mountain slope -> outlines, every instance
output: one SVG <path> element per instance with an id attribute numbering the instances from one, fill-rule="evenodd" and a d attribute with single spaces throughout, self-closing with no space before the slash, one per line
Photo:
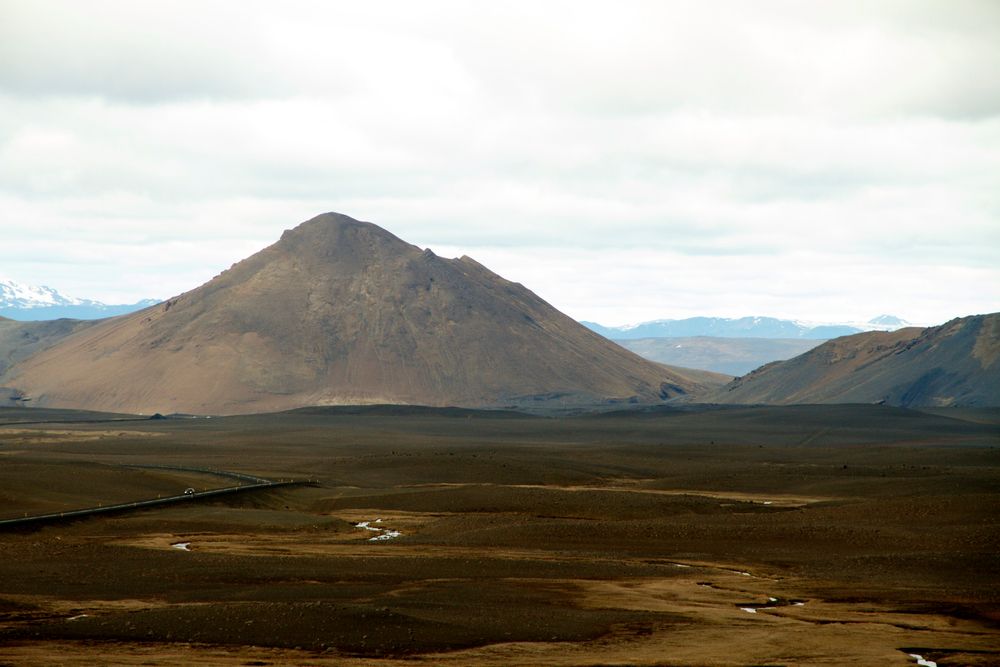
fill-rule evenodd
<path id="1" fill-rule="evenodd" d="M 723 403 L 769 403 L 773 404 L 879 402 L 908 407 L 933 406 L 1000 406 L 1000 313 L 955 319 L 938 327 L 901 329 L 893 332 L 869 332 L 835 339 L 790 360 L 772 363 L 736 380 L 706 400 Z"/>
<path id="2" fill-rule="evenodd" d="M 203 286 L 143 311 L 102 322 L 15 366 L 0 381 L 31 396 L 37 405 L 139 412 L 232 413 L 277 410 L 310 405 L 358 403 L 411 403 L 473 406 L 503 404 L 536 398 L 589 401 L 613 398 L 652 401 L 704 390 L 703 386 L 612 344 L 559 312 L 519 284 L 508 282 L 469 258 L 445 259 L 406 243 L 381 228 L 337 214 L 323 214 L 285 233 L 277 243 L 237 264 Z"/>
<path id="3" fill-rule="evenodd" d="M 95 322 L 64 319 L 40 322 L 22 322 L 0 317 L 0 376 L 15 363 L 52 346 L 73 333 L 91 327 Z"/>

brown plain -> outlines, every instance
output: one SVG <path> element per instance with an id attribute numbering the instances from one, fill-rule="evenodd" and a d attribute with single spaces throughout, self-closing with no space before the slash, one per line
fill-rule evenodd
<path id="1" fill-rule="evenodd" d="M 38 530 L 0 533 L 0 663 L 10 664 L 685 665 L 915 665 L 910 652 L 946 665 L 991 665 L 1000 662 L 1000 416 L 996 410 L 920 411 L 857 405 L 643 411 L 554 419 L 485 412 L 394 407 L 316 408 L 275 415 L 94 424 L 15 424 L 22 419 L 80 419 L 78 412 L 0 410 L 0 497 L 2 516 L 148 497 L 212 483 L 209 476 L 121 467 L 121 462 L 212 467 L 278 478 L 315 478 L 318 484 L 160 510 L 52 525 Z M 355 523 L 378 520 L 403 535 L 380 543 Z"/>

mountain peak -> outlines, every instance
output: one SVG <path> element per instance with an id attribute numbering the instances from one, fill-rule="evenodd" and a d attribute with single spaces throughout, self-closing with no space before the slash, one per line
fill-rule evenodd
<path id="1" fill-rule="evenodd" d="M 283 233 L 278 243 L 307 242 L 316 243 L 324 247 L 344 243 L 352 243 L 364 240 L 406 245 L 402 240 L 376 224 L 357 220 L 349 216 L 334 212 L 327 212 L 310 219 Z"/>
<path id="2" fill-rule="evenodd" d="M 366 265 L 381 263 L 392 257 L 408 253 L 418 253 L 420 249 L 405 242 L 381 227 L 369 222 L 360 221 L 343 214 L 328 212 L 310 219 L 283 233 L 279 240 L 259 256 L 254 256 L 245 261 L 260 259 L 270 262 L 278 255 L 294 255 L 300 262 L 311 263 L 318 270 L 320 264 L 338 263 L 348 271 L 355 271 Z"/>
<path id="3" fill-rule="evenodd" d="M 869 320 L 868 324 L 879 326 L 903 327 L 909 324 L 907 321 L 893 315 L 883 314 Z"/>
<path id="4" fill-rule="evenodd" d="M 22 308 L 26 309 L 53 306 L 77 305 L 96 302 L 90 302 L 64 295 L 49 287 L 29 285 L 0 277 L 0 307 L 7 308 Z"/>

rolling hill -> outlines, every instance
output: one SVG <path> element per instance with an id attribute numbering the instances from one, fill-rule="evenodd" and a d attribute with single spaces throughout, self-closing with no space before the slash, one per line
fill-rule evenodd
<path id="1" fill-rule="evenodd" d="M 893 332 L 868 332 L 831 340 L 795 358 L 766 365 L 739 379 L 705 398 L 718 403 L 764 404 L 820 403 L 865 403 L 876 402 L 906 407 L 957 406 L 971 407 L 1000 405 L 1000 313 L 954 319 L 938 327 L 901 329 Z"/>

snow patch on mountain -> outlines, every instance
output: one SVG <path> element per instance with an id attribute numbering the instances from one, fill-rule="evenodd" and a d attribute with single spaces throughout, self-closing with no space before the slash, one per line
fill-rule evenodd
<path id="1" fill-rule="evenodd" d="M 909 322 L 893 315 L 884 314 L 869 320 L 867 324 L 880 329 L 884 327 L 888 330 L 893 330 L 912 325 Z"/>
<path id="2" fill-rule="evenodd" d="M 154 299 L 146 299 L 133 304 L 105 304 L 99 301 L 79 298 L 67 295 L 47 286 L 36 286 L 18 282 L 4 277 L 0 277 L 0 316 L 18 320 L 51 320 L 63 318 L 80 319 L 99 319 L 132 312 L 159 303 Z"/>
<path id="3" fill-rule="evenodd" d="M 41 307 L 97 304 L 98 302 L 89 301 L 65 295 L 47 286 L 33 286 L 0 277 L 0 307 L 9 308 L 36 308 Z"/>

